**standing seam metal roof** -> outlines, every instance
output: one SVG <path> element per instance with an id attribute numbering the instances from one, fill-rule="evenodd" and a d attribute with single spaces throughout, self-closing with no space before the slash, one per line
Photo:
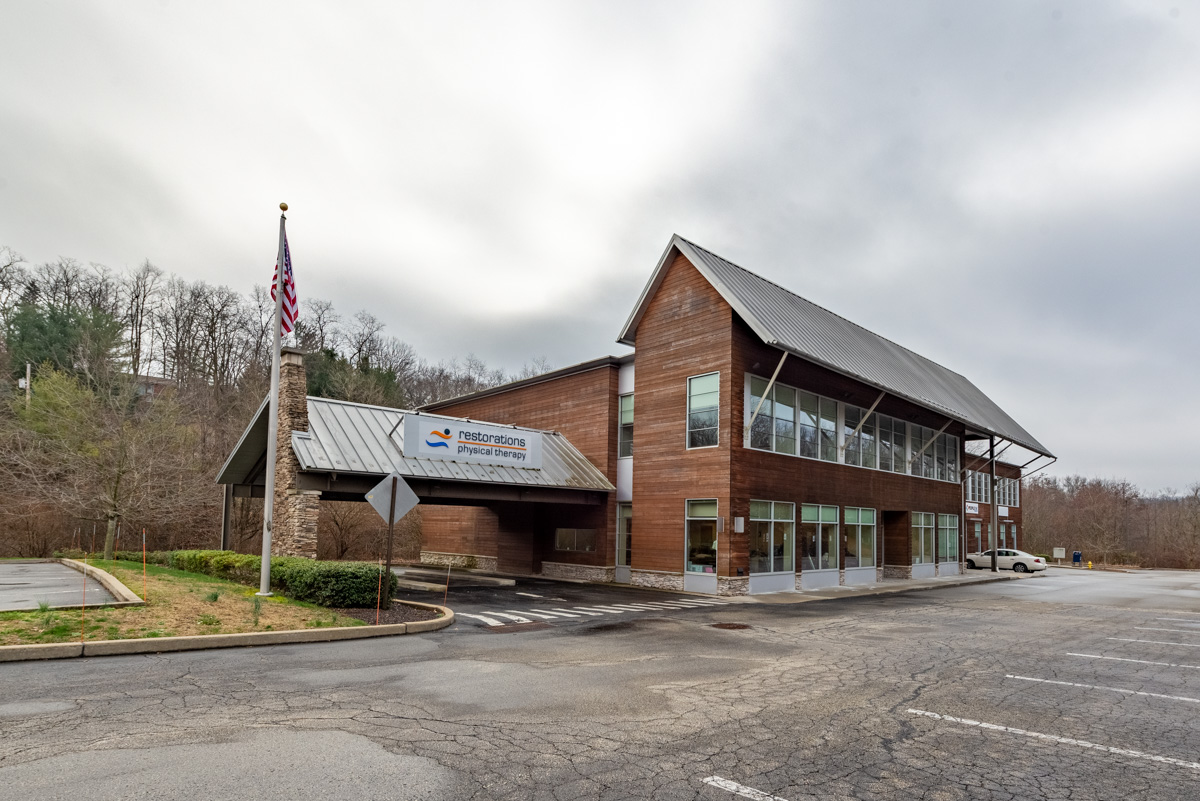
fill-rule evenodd
<path id="1" fill-rule="evenodd" d="M 405 415 L 418 415 L 438 420 L 462 421 L 458 418 L 312 397 L 308 397 L 309 431 L 292 433 L 292 444 L 303 471 L 322 471 L 376 475 L 387 475 L 394 471 L 407 477 L 532 486 L 610 491 L 614 488 L 604 475 L 560 433 L 520 428 L 542 434 L 542 468 L 534 469 L 451 461 L 403 455 L 403 427 L 395 427 Z"/>
<path id="2" fill-rule="evenodd" d="M 1034 452 L 1052 456 L 1046 448 L 965 377 L 799 296 L 675 234 L 618 341 L 630 345 L 645 308 L 668 267 L 673 249 L 684 255 L 764 342 L 953 418 L 981 432 L 998 435 Z"/>

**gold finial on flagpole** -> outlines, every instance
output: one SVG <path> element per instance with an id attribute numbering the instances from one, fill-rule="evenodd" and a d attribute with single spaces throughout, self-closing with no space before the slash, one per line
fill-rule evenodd
<path id="1" fill-rule="evenodd" d="M 285 212 L 289 209 L 287 203 L 280 203 L 280 209 Z"/>

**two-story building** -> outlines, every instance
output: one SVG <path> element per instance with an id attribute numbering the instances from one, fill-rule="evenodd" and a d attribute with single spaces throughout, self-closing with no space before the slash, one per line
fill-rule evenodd
<path id="1" fill-rule="evenodd" d="M 742 594 L 874 582 L 890 577 L 926 577 L 960 572 L 963 552 L 987 545 L 993 494 L 999 515 L 998 543 L 1015 547 L 1019 520 L 1019 468 L 998 464 L 999 483 L 993 490 L 989 459 L 970 455 L 967 442 L 998 443 L 1052 458 L 1048 450 L 965 377 L 835 314 L 676 235 L 660 259 L 617 340 L 636 349 L 631 355 L 598 359 L 507 385 L 429 405 L 424 411 L 561 432 L 617 487 L 607 507 L 582 521 L 538 520 L 530 524 L 529 543 L 518 564 L 495 551 L 494 515 L 485 508 L 431 507 L 425 511 L 424 562 L 507 566 L 508 571 L 721 594 Z"/>

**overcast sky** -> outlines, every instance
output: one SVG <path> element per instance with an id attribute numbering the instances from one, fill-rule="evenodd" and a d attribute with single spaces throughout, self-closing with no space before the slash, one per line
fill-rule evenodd
<path id="1" fill-rule="evenodd" d="M 674 232 L 967 376 L 1061 458 L 1052 472 L 1129 478 L 1150 492 L 1200 481 L 1200 372 L 1197 368 L 1200 228 L 1200 6 L 1175 1 L 1131 3 L 638 2 L 438 3 L 1 2 L 0 15 L 0 241 L 35 263 L 65 256 L 122 269 L 148 259 L 168 272 L 248 290 L 271 279 L 280 201 L 286 201 L 300 300 L 328 298 L 346 315 L 366 308 L 428 359 L 474 354 L 511 370 L 540 355 L 559 366 L 625 350 L 614 341 L 655 263 Z"/>

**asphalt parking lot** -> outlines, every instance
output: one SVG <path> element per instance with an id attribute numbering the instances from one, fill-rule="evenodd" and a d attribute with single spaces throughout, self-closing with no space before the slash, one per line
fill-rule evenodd
<path id="1" fill-rule="evenodd" d="M 1190 799 L 1200 795 L 1200 573 L 1124 574 L 1051 570 L 1045 577 L 943 590 L 785 606 L 747 603 L 610 615 L 493 635 L 478 627 L 383 640 L 0 666 L 0 798 L 231 798 L 654 799 Z M 600 604 L 629 601 L 612 595 Z"/>
<path id="2" fill-rule="evenodd" d="M 16 561 L 0 561 L 0 611 L 36 610 L 41 602 L 53 606 L 77 606 L 86 601 L 89 605 L 115 602 L 113 596 L 96 580 L 62 564 L 46 562 Z"/>

